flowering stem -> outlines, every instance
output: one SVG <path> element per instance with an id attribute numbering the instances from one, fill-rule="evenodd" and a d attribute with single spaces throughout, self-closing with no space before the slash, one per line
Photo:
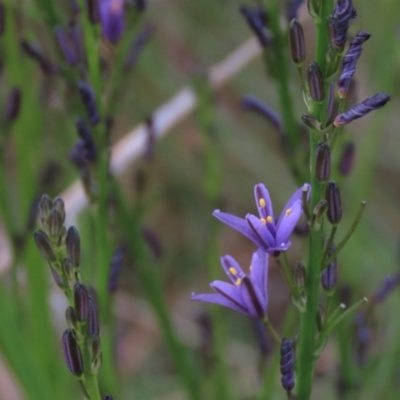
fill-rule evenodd
<path id="1" fill-rule="evenodd" d="M 282 344 L 282 340 L 279 335 L 270 322 L 267 316 L 265 316 L 263 320 L 263 322 L 271 334 L 272 336 L 279 346 Z"/>
<path id="2" fill-rule="evenodd" d="M 300 400 L 307 400 L 310 398 L 313 382 L 315 337 L 319 287 L 320 265 L 323 255 L 323 229 L 310 231 L 309 250 L 309 260 L 307 269 L 306 284 L 307 302 L 305 312 L 301 314 L 300 329 L 297 364 L 299 366 L 297 378 L 297 395 Z M 317 36 L 316 53 L 316 61 L 325 77 L 326 65 L 326 53 L 329 45 L 328 28 L 328 18 L 333 9 L 333 0 L 322 0 L 321 5 L 320 19 L 316 21 Z M 311 200 L 310 209 L 313 210 L 315 206 L 322 197 L 322 186 L 316 177 L 315 164 L 315 150 L 318 143 L 319 132 L 315 131 L 311 131 L 310 140 L 310 160 Z M 325 124 L 326 116 L 326 100 L 318 103 L 314 101 L 311 107 L 311 114 Z"/>

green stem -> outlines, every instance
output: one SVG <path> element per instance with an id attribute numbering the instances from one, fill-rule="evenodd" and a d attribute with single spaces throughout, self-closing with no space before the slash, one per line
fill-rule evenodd
<path id="1" fill-rule="evenodd" d="M 264 323 L 267 328 L 278 345 L 281 346 L 282 342 L 282 340 L 277 332 L 273 326 L 270 322 L 267 316 L 265 316 L 265 318 L 263 320 Z"/>
<path id="2" fill-rule="evenodd" d="M 316 231 L 311 229 L 309 244 L 309 259 L 307 271 L 306 281 L 307 303 L 305 312 L 301 314 L 300 329 L 300 333 L 297 363 L 298 367 L 297 382 L 297 395 L 299 400 L 308 400 L 311 395 L 314 372 L 314 354 L 316 327 L 316 319 L 318 304 L 320 265 L 323 255 L 323 229 Z M 321 6 L 321 11 L 320 20 L 316 22 L 317 35 L 316 52 L 316 61 L 325 75 L 327 63 L 326 62 L 326 54 L 329 44 L 328 29 L 327 20 L 333 9 L 333 0 L 323 0 Z M 313 210 L 318 201 L 322 198 L 322 186 L 316 177 L 315 170 L 315 150 L 318 143 L 319 132 L 315 131 L 311 131 L 310 142 L 310 161 L 311 183 L 311 205 L 310 209 Z M 314 102 L 311 108 L 312 115 L 317 118 L 324 124 L 326 119 L 326 100 L 320 103 Z"/>

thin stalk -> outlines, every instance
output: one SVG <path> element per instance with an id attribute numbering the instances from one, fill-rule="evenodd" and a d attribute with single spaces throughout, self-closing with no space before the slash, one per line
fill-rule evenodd
<path id="1" fill-rule="evenodd" d="M 270 333 L 279 346 L 282 344 L 282 340 L 277 332 L 273 326 L 270 322 L 267 316 L 263 319 L 263 322 Z"/>
<path id="2" fill-rule="evenodd" d="M 315 360 L 314 356 L 316 325 L 316 318 L 318 306 L 319 283 L 320 273 L 320 265 L 323 255 L 323 228 L 317 231 L 313 230 L 310 231 L 309 247 L 309 258 L 307 270 L 306 283 L 307 300 L 306 311 L 301 314 L 297 364 L 299 367 L 297 373 L 297 395 L 300 400 L 308 400 L 311 395 L 314 373 L 314 364 Z M 316 61 L 323 72 L 325 77 L 326 67 L 326 54 L 329 44 L 328 29 L 327 20 L 333 9 L 333 0 L 323 0 L 321 6 L 321 11 L 320 20 L 316 22 L 317 37 L 316 50 Z M 322 198 L 322 186 L 316 177 L 315 164 L 315 150 L 318 143 L 319 132 L 315 131 L 311 131 L 310 140 L 310 163 L 311 197 L 311 205 L 310 209 L 313 210 L 318 201 Z M 311 108 L 312 115 L 320 120 L 324 125 L 326 118 L 326 100 L 320 103 L 314 102 Z M 327 90 L 327 82 L 325 85 Z"/>

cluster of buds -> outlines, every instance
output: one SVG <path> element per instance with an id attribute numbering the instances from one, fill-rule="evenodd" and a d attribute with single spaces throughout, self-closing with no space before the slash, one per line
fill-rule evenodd
<path id="1" fill-rule="evenodd" d="M 37 248 L 49 264 L 55 283 L 63 290 L 69 302 L 69 306 L 66 311 L 66 318 L 69 328 L 65 330 L 62 340 L 62 346 L 67 367 L 79 380 L 85 391 L 85 380 L 89 377 L 97 374 L 102 362 L 102 356 L 99 333 L 99 321 L 96 303 L 86 286 L 82 284 L 80 275 L 81 249 L 79 232 L 75 226 L 70 226 L 67 230 L 64 225 L 65 219 L 65 209 L 63 200 L 58 197 L 52 200 L 48 195 L 43 195 L 39 203 L 39 214 L 43 229 L 37 229 L 34 234 L 34 238 Z"/>

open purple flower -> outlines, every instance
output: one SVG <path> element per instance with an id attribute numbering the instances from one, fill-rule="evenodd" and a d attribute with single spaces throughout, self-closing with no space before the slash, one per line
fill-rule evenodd
<path id="1" fill-rule="evenodd" d="M 303 188 L 298 189 L 289 200 L 283 210 L 277 222 L 275 222 L 272 205 L 268 191 L 264 184 L 257 184 L 254 190 L 255 198 L 260 218 L 248 213 L 244 219 L 216 210 L 212 213 L 216 218 L 244 235 L 254 242 L 258 247 L 271 255 L 275 255 L 281 251 L 285 251 L 290 247 L 291 243 L 289 239 L 302 213 L 302 192 Z M 302 186 L 307 189 L 309 195 L 309 184 Z"/>
<path id="2" fill-rule="evenodd" d="M 252 262 L 250 268 L 250 274 L 245 274 L 242 269 L 234 258 L 228 255 L 221 258 L 221 263 L 226 273 L 233 284 L 230 284 L 223 281 L 215 281 L 210 284 L 211 288 L 217 293 L 203 294 L 192 294 L 191 300 L 213 303 L 223 306 L 253 317 L 262 319 L 266 314 L 268 303 L 268 293 L 267 289 L 268 271 L 268 254 L 259 249 L 258 251 L 253 253 Z"/>

